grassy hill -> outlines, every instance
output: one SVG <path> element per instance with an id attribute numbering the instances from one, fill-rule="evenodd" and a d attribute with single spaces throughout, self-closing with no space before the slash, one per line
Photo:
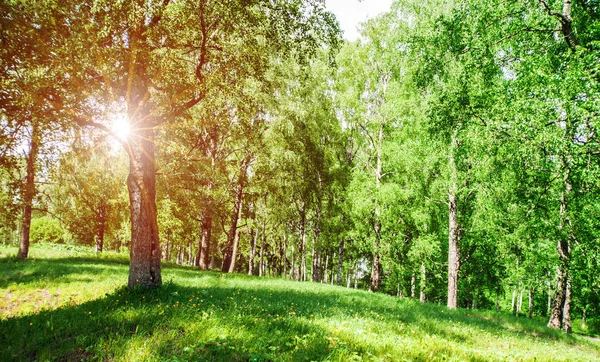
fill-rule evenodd
<path id="1" fill-rule="evenodd" d="M 158 290 L 129 292 L 125 287 L 128 270 L 127 259 L 122 256 L 97 256 L 75 250 L 36 246 L 31 249 L 32 260 L 18 262 L 9 255 L 16 255 L 16 249 L 0 247 L 0 361 L 22 360 L 215 361 L 392 361 L 419 360 L 481 361 L 494 360 L 524 361 L 533 360 L 600 360 L 600 341 L 590 337 L 565 334 L 546 328 L 543 321 L 481 311 L 466 310 L 448 311 L 442 306 L 423 304 L 410 300 L 327 285 L 206 272 L 165 264 L 163 272 L 164 287 Z"/>

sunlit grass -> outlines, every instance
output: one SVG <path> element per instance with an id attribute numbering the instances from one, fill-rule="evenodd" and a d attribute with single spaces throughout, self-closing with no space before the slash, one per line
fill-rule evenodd
<path id="1" fill-rule="evenodd" d="M 544 322 L 489 312 L 465 310 L 449 311 L 442 307 L 394 297 L 326 285 L 196 271 L 191 268 L 165 266 L 163 272 L 164 286 L 158 290 L 129 292 L 125 287 L 128 269 L 126 259 L 121 256 L 98 257 L 86 252 L 40 250 L 32 247 L 33 260 L 21 262 L 5 257 L 15 249 L 0 248 L 0 299 L 3 313 L 0 322 L 0 360 L 68 360 L 93 359 L 104 360 L 191 361 L 202 360 L 225 361 L 258 361 L 277 360 L 320 361 L 487 360 L 600 360 L 600 342 L 581 336 L 569 336 L 545 327 Z"/>

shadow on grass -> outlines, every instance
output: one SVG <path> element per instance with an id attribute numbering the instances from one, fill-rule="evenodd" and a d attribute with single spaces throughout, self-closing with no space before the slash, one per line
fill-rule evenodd
<path id="1" fill-rule="evenodd" d="M 0 354 L 0 360 L 78 360 L 92 357 L 102 359 L 131 359 L 130 352 L 136 351 L 138 359 L 152 358 L 165 361 L 176 356 L 189 360 L 234 361 L 263 360 L 276 360 L 281 353 L 288 354 L 291 360 L 321 360 L 330 354 L 326 331 L 300 318 L 277 318 L 259 309 L 256 303 L 255 312 L 245 313 L 237 308 L 231 298 L 241 295 L 232 289 L 214 288 L 190 288 L 168 284 L 157 290 L 132 291 L 122 288 L 102 298 L 79 305 L 68 306 L 34 315 L 0 320 L 0 345 L 4 346 Z M 260 298 L 275 297 L 272 293 L 252 293 Z M 273 310 L 283 310 L 283 306 L 274 306 Z M 292 294 L 284 294 L 286 298 L 292 298 Z"/>
<path id="2" fill-rule="evenodd" d="M 5 288 L 13 283 L 25 285 L 42 281 L 54 281 L 58 279 L 62 279 L 66 282 L 75 281 L 93 281 L 86 278 L 82 279 L 80 275 L 93 275 L 106 270 L 109 266 L 128 266 L 128 261 L 115 259 L 107 259 L 91 257 L 73 257 L 71 258 L 37 259 L 30 259 L 21 261 L 16 258 L 6 258 L 0 259 L 0 288 Z"/>
<path id="3" fill-rule="evenodd" d="M 78 305 L 71 305 L 33 315 L 0 320 L 0 360 L 78 360 L 82 359 L 248 361 L 292 360 L 309 361 L 344 356 L 378 354 L 377 341 L 351 345 L 336 344 L 331 338 L 331 326 L 323 325 L 323 320 L 355 319 L 388 325 L 407 325 L 461 344 L 467 344 L 477 338 L 477 331 L 484 331 L 499 338 L 511 334 L 525 338 L 544 338 L 574 344 L 578 342 L 574 338 L 524 320 L 513 319 L 507 320 L 482 314 L 463 311 L 449 311 L 441 307 L 340 288 L 332 288 L 316 284 L 296 284 L 270 279 L 260 279 L 239 275 L 225 275 L 213 272 L 201 273 L 184 268 L 169 271 L 185 286 L 169 282 L 157 290 L 129 290 L 122 288 L 101 298 Z M 106 268 L 124 263 L 98 259 L 67 258 L 35 261 L 33 265 L 22 264 L 14 269 L 25 269 L 28 274 L 13 270 L 7 278 L 1 277 L 0 283 L 32 283 L 38 276 L 76 278 L 79 273 L 97 271 L 99 266 Z M 211 282 L 201 288 L 193 285 L 199 277 Z M 234 280 L 239 284 L 228 285 L 227 279 Z M 6 265 L 0 262 L 0 274 Z M 447 349 L 446 356 L 451 357 L 453 352 Z M 592 346 L 595 351 L 600 352 L 597 344 Z"/>

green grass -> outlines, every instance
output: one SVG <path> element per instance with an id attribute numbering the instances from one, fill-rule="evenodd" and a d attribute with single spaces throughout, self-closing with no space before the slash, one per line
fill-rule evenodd
<path id="1" fill-rule="evenodd" d="M 545 328 L 543 321 L 473 310 L 449 311 L 443 307 L 382 295 L 327 285 L 197 271 L 190 268 L 165 265 L 163 271 L 164 286 L 157 290 L 129 292 L 124 286 L 128 271 L 127 258 L 117 255 L 98 257 L 82 250 L 63 250 L 35 245 L 31 251 L 32 259 L 19 263 L 13 256 L 17 249 L 0 247 L 0 361 L 22 360 L 215 361 L 364 361 L 446 360 L 455 361 L 600 360 L 600 342 L 589 337 L 565 334 Z"/>

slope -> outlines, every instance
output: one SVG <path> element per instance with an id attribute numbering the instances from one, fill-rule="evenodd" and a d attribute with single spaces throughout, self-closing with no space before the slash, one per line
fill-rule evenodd
<path id="1" fill-rule="evenodd" d="M 56 246 L 32 247 L 32 259 L 21 263 L 8 256 L 17 253 L 13 248 L 0 247 L 0 360 L 33 360 L 198 361 L 362 361 L 447 360 L 453 361 L 506 360 L 600 360 L 600 342 L 588 337 L 568 335 L 546 328 L 543 321 L 481 311 L 465 310 L 450 311 L 441 306 L 419 303 L 411 300 L 328 285 L 207 272 L 166 264 L 163 279 L 169 281 L 159 290 L 129 292 L 125 287 L 128 267 L 126 258 L 114 254 L 96 258 L 93 254 Z"/>

